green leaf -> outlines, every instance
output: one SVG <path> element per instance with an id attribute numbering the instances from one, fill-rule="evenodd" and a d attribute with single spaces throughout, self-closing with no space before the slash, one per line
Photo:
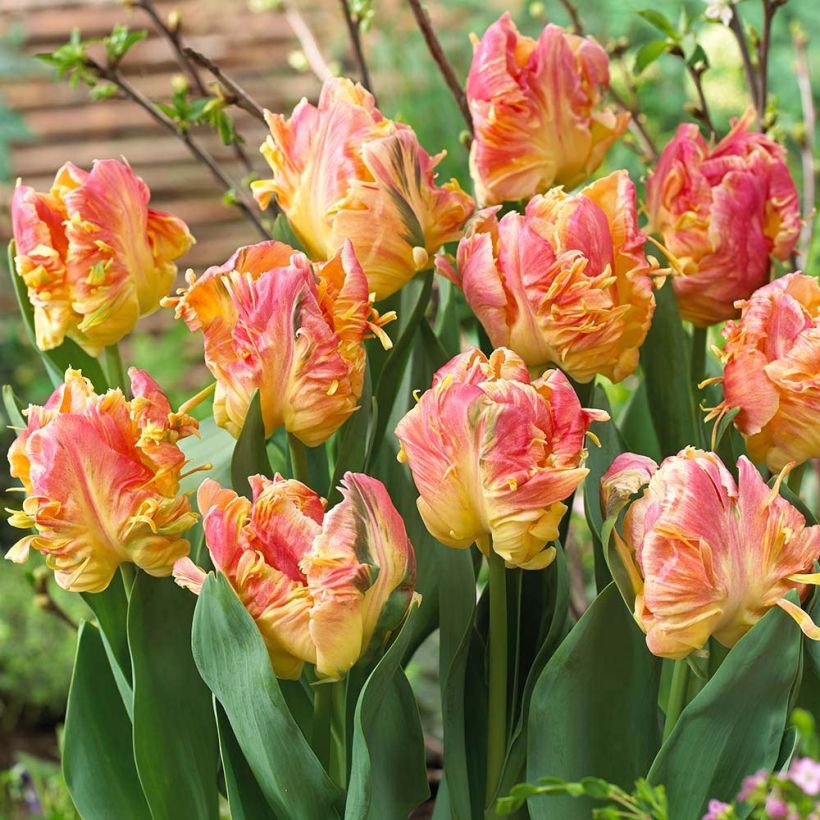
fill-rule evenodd
<path id="1" fill-rule="evenodd" d="M 16 395 L 11 385 L 5 384 L 2 388 L 2 397 L 3 403 L 10 425 L 15 428 L 19 429 L 23 429 L 27 426 L 26 421 L 23 415 L 23 406 L 20 400 Z"/>
<path id="2" fill-rule="evenodd" d="M 710 67 L 709 58 L 700 44 L 696 44 L 692 52 L 687 61 L 687 65 L 694 70 L 702 72 Z"/>
<path id="3" fill-rule="evenodd" d="M 414 277 L 402 290 L 402 306 L 409 305 L 405 316 L 399 315 L 400 327 L 399 334 L 385 360 L 384 365 L 377 380 L 375 393 L 378 410 L 378 416 L 374 436 L 374 442 L 381 442 L 385 434 L 393 406 L 397 398 L 402 379 L 415 342 L 416 331 L 424 316 L 431 295 L 433 279 L 432 270 Z"/>
<path id="4" fill-rule="evenodd" d="M 175 584 L 172 578 L 153 578 L 139 571 L 130 594 L 128 613 L 128 637 L 132 660 L 134 701 L 133 724 L 134 755 L 141 784 L 154 820 L 172 820 L 187 816 L 205 819 L 218 817 L 217 773 L 218 769 L 217 739 L 211 694 L 198 674 L 191 651 L 191 627 L 196 597 Z"/>
<path id="5" fill-rule="evenodd" d="M 652 9 L 645 9 L 637 12 L 639 16 L 648 22 L 657 29 L 677 43 L 680 39 L 680 35 L 668 18 L 659 11 Z"/>
<path id="6" fill-rule="evenodd" d="M 697 416 L 689 376 L 689 353 L 691 342 L 682 326 L 673 289 L 668 281 L 665 286 L 656 292 L 656 309 L 651 327 L 641 353 L 641 359 L 646 379 L 648 406 L 654 423 L 663 456 L 675 454 L 686 446 L 705 444 L 705 428 Z"/>
<path id="7" fill-rule="evenodd" d="M 84 820 L 109 820 L 115 807 L 117 820 L 146 820 L 150 814 L 139 783 L 133 757 L 131 739 L 131 725 L 114 681 L 99 632 L 92 624 L 85 622 L 80 625 L 74 669 L 69 693 L 64 734 L 63 775 L 74 803 Z"/>
<path id="8" fill-rule="evenodd" d="M 337 807 L 343 795 L 323 769 L 289 710 L 271 666 L 266 646 L 254 621 L 242 605 L 226 578 L 220 574 L 208 574 L 197 603 L 193 625 L 193 654 L 199 672 L 224 709 L 238 743 L 270 807 L 281 817 L 298 817 L 305 820 L 327 820 L 338 817 Z"/>
<path id="9" fill-rule="evenodd" d="M 299 251 L 304 251 L 304 247 L 296 235 L 285 215 L 280 213 L 276 218 L 273 224 L 272 237 L 276 240 L 284 243 Z"/>
<path id="10" fill-rule="evenodd" d="M 760 769 L 770 769 L 775 764 L 788 720 L 790 694 L 800 667 L 801 632 L 792 619 L 777 607 L 773 607 L 733 648 L 708 683 L 685 708 L 651 768 L 648 779 L 650 783 L 665 785 L 670 807 L 669 820 L 686 820 L 703 814 L 710 798 L 732 801 L 744 777 Z"/>
<path id="11" fill-rule="evenodd" d="M 222 765 L 226 788 L 231 820 L 271 820 L 271 810 L 240 749 L 223 708 L 214 697 L 214 711 L 216 716 Z"/>
<path id="12" fill-rule="evenodd" d="M 668 40 L 653 40 L 642 45 L 635 54 L 634 73 L 637 75 L 641 74 L 648 66 L 654 62 L 668 50 Z"/>
<path id="13" fill-rule="evenodd" d="M 596 426 L 596 434 L 600 441 L 601 447 L 595 446 L 594 442 L 589 445 L 586 466 L 589 472 L 584 482 L 584 505 L 585 513 L 593 538 L 595 581 L 599 593 L 612 579 L 603 554 L 601 535 L 603 523 L 600 496 L 600 480 L 616 457 L 628 449 L 614 421 L 607 422 Z M 603 387 L 596 384 L 593 393 L 591 406 L 606 411 L 612 418 L 613 413 Z"/>
<path id="14" fill-rule="evenodd" d="M 458 354 L 461 348 L 461 330 L 458 313 L 459 303 L 459 290 L 453 283 L 439 275 L 436 279 L 436 284 L 439 300 L 434 326 L 435 333 L 450 358 Z"/>
<path id="15" fill-rule="evenodd" d="M 414 695 L 401 666 L 402 659 L 409 647 L 414 632 L 413 621 L 419 612 L 417 604 L 412 609 L 400 633 L 368 678 L 359 696 L 353 723 L 352 767 L 344 820 L 380 820 L 392 817 L 405 817 L 429 795 L 423 734 Z"/>
<path id="16" fill-rule="evenodd" d="M 599 777 L 628 789 L 647 770 L 659 745 L 657 698 L 660 674 L 660 661 L 648 652 L 644 638 L 622 601 L 615 585 L 611 584 L 597 597 L 547 663 L 534 689 L 529 716 L 527 781 L 535 783 L 544 775 L 574 781 L 590 776 Z M 528 806 L 532 818 L 588 819 L 591 806 L 587 799 L 553 797 L 532 799 Z"/>
<path id="17" fill-rule="evenodd" d="M 266 451 L 265 442 L 266 438 L 263 418 L 261 412 L 261 403 L 259 391 L 255 390 L 248 409 L 241 433 L 236 442 L 231 462 L 231 476 L 233 488 L 237 493 L 250 497 L 251 493 L 248 477 L 259 474 L 272 477 L 272 472 Z"/>
<path id="18" fill-rule="evenodd" d="M 633 393 L 619 421 L 619 429 L 629 451 L 648 456 L 657 462 L 662 459 L 660 447 L 648 405 L 646 378 L 644 374 L 637 388 Z"/>
<path id="19" fill-rule="evenodd" d="M 21 276 L 16 273 L 15 259 L 15 244 L 13 239 L 8 246 L 8 266 L 13 287 L 22 316 L 26 333 L 34 349 L 39 355 L 54 386 L 63 385 L 66 370 L 70 368 L 81 370 L 84 376 L 90 379 L 97 393 L 108 390 L 108 384 L 98 360 L 84 351 L 72 340 L 66 337 L 60 346 L 48 351 L 41 351 L 36 344 L 33 308 L 29 300 L 26 286 Z"/>
<path id="20" fill-rule="evenodd" d="M 217 426 L 211 416 L 199 422 L 199 436 L 191 436 L 181 440 L 178 445 L 185 456 L 188 468 L 200 467 L 210 463 L 211 469 L 196 472 L 182 479 L 179 490 L 183 493 L 192 493 L 195 502 L 195 492 L 204 479 L 211 478 L 226 487 L 232 484 L 231 467 L 236 441 L 226 430 Z"/>

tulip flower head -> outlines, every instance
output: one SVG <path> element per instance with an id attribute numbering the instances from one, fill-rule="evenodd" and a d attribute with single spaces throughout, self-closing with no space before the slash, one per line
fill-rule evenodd
<path id="1" fill-rule="evenodd" d="M 172 286 L 177 269 L 173 261 L 187 251 L 194 241 L 183 221 L 171 215 L 148 208 L 150 193 L 145 183 L 123 162 L 116 160 L 96 161 L 90 173 L 68 162 L 58 171 L 50 193 L 41 193 L 18 183 L 12 199 L 11 210 L 16 251 L 15 264 L 17 274 L 24 280 L 33 309 L 36 341 L 41 351 L 58 347 L 67 335 L 95 355 L 105 346 L 114 344 L 133 329 L 139 317 L 154 311 Z"/>
<path id="2" fill-rule="evenodd" d="M 787 275 L 756 291 L 748 301 L 740 302 L 741 319 L 726 324 L 723 333 L 727 341 L 721 353 L 724 366 L 724 376 L 708 381 L 723 381 L 724 401 L 710 412 L 707 421 L 734 408 L 740 408 L 733 422 L 745 439 L 748 453 L 755 461 L 764 462 L 772 471 L 779 471 L 790 462 L 798 464 L 820 455 L 820 286 L 814 277 L 796 273 Z"/>
<path id="3" fill-rule="evenodd" d="M 254 619 L 266 643 L 274 671 L 279 678 L 298 679 L 304 663 L 314 664 L 319 677 L 341 679 L 363 656 L 379 650 L 402 623 L 414 599 L 415 557 L 402 520 L 382 483 L 365 475 L 347 472 L 341 486 L 343 501 L 326 513 L 324 500 L 302 483 L 277 476 L 272 480 L 257 475 L 250 478 L 254 499 L 248 500 L 208 479 L 200 487 L 198 495 L 206 542 L 215 568 L 226 576 L 246 609 Z M 199 594 L 206 574 L 185 557 L 173 567 L 177 583 Z"/>
<path id="4" fill-rule="evenodd" d="M 518 32 L 508 12 L 504 13 L 474 44 L 474 54 L 465 91 L 475 127 L 470 153 L 470 170 L 480 205 L 490 205 L 512 200 L 527 199 L 558 184 L 571 189 L 588 178 L 601 163 L 608 149 L 626 129 L 630 114 L 619 114 L 599 104 L 609 84 L 609 61 L 605 50 L 592 38 L 569 34 L 557 25 L 548 24 L 537 41 Z"/>
<path id="5" fill-rule="evenodd" d="M 373 307 L 367 281 L 349 242 L 327 263 L 313 266 L 305 255 L 278 241 L 267 241 L 239 249 L 223 266 L 208 268 L 198 280 L 189 270 L 187 290 L 162 304 L 176 306 L 176 317 L 182 317 L 192 331 L 203 331 L 206 363 L 217 380 L 213 411 L 216 422 L 238 437 L 255 390 L 259 390 L 266 436 L 282 426 L 310 447 L 323 443 L 356 410 L 361 393 L 366 361 L 363 340 L 376 334 L 387 349 L 391 343 L 381 327 L 396 316 L 392 312 L 381 317 Z"/>
<path id="6" fill-rule="evenodd" d="M 647 237 L 638 229 L 635 188 L 626 171 L 617 171 L 570 196 L 559 187 L 529 201 L 524 215 L 511 210 L 499 220 L 496 206 L 476 213 L 457 249 L 457 270 L 444 255 L 437 258 L 437 270 L 459 285 L 494 346 L 506 346 L 516 352 L 529 367 L 542 368 L 550 363 L 557 364 L 576 381 L 588 382 L 598 373 L 618 382 L 636 370 L 640 348 L 648 331 L 655 308 L 652 274 L 660 273 L 656 259 L 647 260 L 643 248 Z"/>
<path id="7" fill-rule="evenodd" d="M 198 431 L 197 421 L 187 415 L 174 413 L 161 389 L 145 372 L 132 368 L 129 372 L 133 399 L 129 402 L 118 388 L 97 396 L 88 380 L 77 371 L 67 370 L 64 382 L 43 406 L 28 407 L 26 427 L 19 432 L 8 453 L 12 476 L 21 480 L 27 496 L 20 511 L 12 511 L 11 526 L 37 530 L 14 545 L 5 557 L 19 563 L 26 562 L 31 548 L 43 553 L 61 588 L 82 592 L 100 592 L 107 587 L 120 563 L 131 562 L 153 576 L 169 576 L 175 561 L 189 552 L 189 543 L 183 536 L 197 519 L 185 495 L 179 494 L 179 479 L 185 460 L 177 441 Z"/>
<path id="8" fill-rule="evenodd" d="M 743 456 L 738 460 L 738 482 L 714 453 L 688 448 L 658 465 L 650 459 L 627 452 L 617 457 L 601 480 L 602 504 L 607 515 L 617 514 L 634 494 L 642 493 L 626 510 L 621 531 L 612 533 L 618 553 L 630 577 L 635 597 L 634 617 L 645 634 L 649 650 L 657 656 L 679 660 L 704 647 L 712 636 L 725 647 L 732 647 L 772 606 L 780 606 L 795 619 L 807 636 L 820 641 L 820 630 L 805 611 L 784 596 L 794 589 L 804 599 L 812 584 L 820 583 L 820 575 L 813 573 L 814 562 L 820 558 L 820 526 L 807 526 L 802 514 L 778 494 L 782 473 L 773 489 L 767 486 L 751 462 Z"/>
<path id="9" fill-rule="evenodd" d="M 527 365 L 514 352 L 501 348 L 488 357 L 476 349 L 458 355 L 435 374 L 432 387 L 422 395 L 417 405 L 400 422 L 395 432 L 401 443 L 399 458 L 407 461 L 419 494 L 418 509 L 431 535 L 448 546 L 464 548 L 475 542 L 486 555 L 491 548 L 511 566 L 533 569 L 545 568 L 555 557 L 555 548 L 547 544 L 557 538 L 559 523 L 567 508 L 562 502 L 574 491 L 586 475 L 584 439 L 591 422 L 608 420 L 606 412 L 583 409 L 566 376 L 553 369 L 531 383 Z"/>
<path id="10" fill-rule="evenodd" d="M 656 168 L 647 181 L 647 206 L 653 230 L 658 231 L 681 273 L 673 281 L 682 317 L 702 327 L 735 317 L 737 300 L 745 299 L 769 281 L 771 256 L 783 261 L 790 255 L 798 238 L 801 224 L 797 191 L 785 160 L 785 149 L 765 134 L 748 130 L 754 115 L 750 110 L 717 145 L 710 148 L 694 124 L 680 124 L 674 139 L 664 149 Z"/>
<path id="11" fill-rule="evenodd" d="M 252 190 L 264 209 L 273 195 L 309 256 L 318 261 L 332 258 L 347 239 L 351 240 L 376 299 L 381 300 L 405 285 L 417 272 L 431 267 L 433 255 L 443 244 L 455 240 L 474 206 L 471 198 L 462 191 L 455 180 L 437 186 L 433 170 L 445 154 L 427 155 L 410 126 L 382 117 L 370 92 L 346 79 L 334 78 L 325 81 L 317 107 L 302 99 L 289 119 L 266 111 L 270 134 L 261 150 L 273 172 L 273 178 L 252 182 Z"/>

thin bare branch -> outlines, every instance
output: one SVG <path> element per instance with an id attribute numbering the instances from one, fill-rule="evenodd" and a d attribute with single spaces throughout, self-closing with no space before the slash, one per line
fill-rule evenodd
<path id="1" fill-rule="evenodd" d="M 642 116 L 640 111 L 636 102 L 629 102 L 622 97 L 611 85 L 608 91 L 609 95 L 618 106 L 631 114 L 629 125 L 629 129 L 643 147 L 643 153 L 652 163 L 660 157 L 656 144 L 644 125 L 642 121 Z"/>
<path id="2" fill-rule="evenodd" d="M 371 81 L 361 42 L 360 21 L 352 14 L 348 0 L 340 0 L 340 3 L 346 23 L 361 84 L 368 90 L 372 92 L 372 88 Z"/>
<path id="3" fill-rule="evenodd" d="M 281 2 L 279 8 L 300 44 L 303 53 L 311 70 L 318 79 L 323 83 L 334 76 L 322 53 L 316 40 L 311 30 L 298 10 L 288 2 Z"/>
<path id="4" fill-rule="evenodd" d="M 232 104 L 248 112 L 261 122 L 265 123 L 264 109 L 235 81 L 225 74 L 220 67 L 205 55 L 186 45 L 181 51 L 191 62 L 204 68 L 219 82 L 228 93 L 224 95 L 225 99 Z"/>
<path id="5" fill-rule="evenodd" d="M 420 0 L 408 0 L 417 23 L 429 50 L 457 104 L 468 130 L 472 133 L 473 127 L 472 119 L 464 90 L 442 48 L 428 15 L 422 6 Z"/>
<path id="6" fill-rule="evenodd" d="M 751 98 L 757 112 L 758 121 L 762 123 L 763 113 L 763 108 L 760 103 L 760 96 L 756 77 L 749 50 L 746 36 L 742 21 L 740 17 L 737 5 L 733 5 L 729 27 L 733 33 L 738 44 L 745 75 Z"/>
<path id="7" fill-rule="evenodd" d="M 812 243 L 815 215 L 816 172 L 815 167 L 815 129 L 816 117 L 807 56 L 807 42 L 805 34 L 795 27 L 792 34 L 795 53 L 795 72 L 800 95 L 803 118 L 803 137 L 801 145 L 803 214 L 804 219 L 799 242 L 799 254 L 804 265 L 807 261 Z"/>
<path id="8" fill-rule="evenodd" d="M 583 25 L 578 11 L 575 5 L 569 0 L 560 0 L 561 4 L 567 12 L 570 18 L 576 33 L 580 35 L 583 34 Z"/>

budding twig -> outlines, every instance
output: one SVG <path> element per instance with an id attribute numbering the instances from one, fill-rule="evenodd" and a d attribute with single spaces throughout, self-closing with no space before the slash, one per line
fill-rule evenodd
<path id="1" fill-rule="evenodd" d="M 349 5 L 348 0 L 340 0 L 341 6 L 347 27 L 361 84 L 368 90 L 372 92 L 371 80 L 363 51 L 361 40 L 360 21 L 353 16 Z"/>
<path id="2" fill-rule="evenodd" d="M 229 93 L 224 96 L 227 101 L 251 114 L 259 121 L 265 123 L 264 110 L 238 83 L 226 75 L 220 67 L 205 55 L 186 45 L 182 50 L 183 55 L 192 62 L 208 70 L 213 76 Z"/>
<path id="3" fill-rule="evenodd" d="M 408 0 L 417 23 L 429 50 L 441 73 L 447 85 L 454 97 L 468 130 L 472 133 L 473 127 L 472 119 L 464 90 L 457 78 L 454 71 L 443 50 L 433 28 L 430 18 L 422 6 L 420 0 Z"/>
<path id="4" fill-rule="evenodd" d="M 804 132 L 801 144 L 803 211 L 804 222 L 799 241 L 800 254 L 804 265 L 811 249 L 815 217 L 814 211 L 815 205 L 816 175 L 814 163 L 815 149 L 815 124 L 816 118 L 806 50 L 806 36 L 801 30 L 794 29 L 792 35 L 795 52 L 795 72 L 800 95 L 804 127 Z"/>

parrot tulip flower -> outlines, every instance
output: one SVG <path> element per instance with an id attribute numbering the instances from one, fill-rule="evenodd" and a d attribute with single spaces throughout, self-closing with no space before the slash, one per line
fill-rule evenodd
<path id="1" fill-rule="evenodd" d="M 475 129 L 470 152 L 470 171 L 480 204 L 487 205 L 528 198 L 559 184 L 571 189 L 589 177 L 601 163 L 608 149 L 627 128 L 629 116 L 600 106 L 601 97 L 609 85 L 609 61 L 605 50 L 592 38 L 569 34 L 557 25 L 548 24 L 537 41 L 518 32 L 508 12 L 504 13 L 474 44 L 474 54 L 465 90 Z"/>
<path id="2" fill-rule="evenodd" d="M 33 311 L 37 346 L 44 351 L 59 346 L 67 335 L 93 354 L 129 334 L 140 317 L 154 311 L 173 285 L 177 269 L 173 261 L 186 252 L 194 241 L 185 224 L 175 216 L 148 208 L 150 193 L 145 183 L 123 162 L 116 160 L 96 161 L 90 173 L 68 162 L 58 171 L 50 193 L 39 193 L 19 183 L 14 192 L 11 209 L 16 252 L 15 269 L 26 284 Z"/>
<path id="3" fill-rule="evenodd" d="M 647 181 L 647 207 L 653 230 L 658 232 L 681 274 L 673 279 L 681 315 L 701 328 L 736 316 L 735 302 L 747 298 L 770 280 L 770 255 L 780 260 L 788 259 L 798 238 L 801 224 L 797 191 L 785 160 L 785 149 L 765 134 L 748 130 L 755 114 L 750 110 L 717 145 L 710 148 L 694 124 L 680 124 L 674 139 L 664 149 L 656 168 Z"/>
<path id="4" fill-rule="evenodd" d="M 561 502 L 572 494 L 589 471 L 582 466 L 586 455 L 584 441 L 590 422 L 609 419 L 604 411 L 582 409 L 569 381 L 560 371 L 551 370 L 532 383 L 525 363 L 512 351 L 498 348 L 489 358 L 476 349 L 458 355 L 435 374 L 432 388 L 422 395 L 417 405 L 400 422 L 395 432 L 401 443 L 399 458 L 407 461 L 419 494 L 418 509 L 430 533 L 447 546 L 464 548 L 475 542 L 485 555 L 491 549 L 511 566 L 540 570 L 553 560 L 556 548 L 546 545 L 557 538 L 559 522 L 568 508 Z"/>
<path id="5" fill-rule="evenodd" d="M 331 259 L 347 239 L 351 240 L 376 299 L 381 300 L 405 285 L 417 272 L 432 266 L 432 257 L 443 244 L 456 239 L 474 204 L 453 179 L 442 186 L 436 185 L 434 169 L 444 155 L 428 156 L 410 127 L 381 116 L 370 92 L 346 79 L 334 78 L 325 81 L 317 107 L 302 99 L 289 119 L 266 111 L 270 134 L 261 150 L 274 173 L 271 179 L 252 182 L 253 194 L 264 209 L 273 195 L 308 255 L 315 260 Z"/>
<path id="6" fill-rule="evenodd" d="M 356 409 L 362 390 L 366 359 L 363 341 L 370 335 L 377 335 L 387 349 L 391 344 L 381 326 L 396 317 L 392 312 L 381 317 L 373 307 L 366 279 L 349 242 L 325 264 L 313 266 L 305 255 L 280 242 L 271 240 L 240 248 L 223 266 L 208 268 L 198 280 L 189 270 L 187 290 L 180 291 L 180 296 L 164 300 L 163 305 L 176 305 L 176 317 L 182 317 L 191 331 L 203 331 L 206 363 L 217 381 L 213 410 L 216 423 L 238 437 L 255 390 L 259 390 L 266 436 L 282 426 L 309 447 L 324 443 Z"/>
<path id="7" fill-rule="evenodd" d="M 657 656 L 679 660 L 704 647 L 712 636 L 725 647 L 731 647 L 772 607 L 778 605 L 793 617 L 807 636 L 820 641 L 820 630 L 807 613 L 785 597 L 792 589 L 805 599 L 810 585 L 820 583 L 820 574 L 813 574 L 814 562 L 820 558 L 820 526 L 807 526 L 803 516 L 779 494 L 780 476 L 774 489 L 767 486 L 751 462 L 743 456 L 738 460 L 738 482 L 714 453 L 688 448 L 658 464 L 647 458 L 629 453 L 618 456 L 602 479 L 602 504 L 607 515 L 617 514 L 635 493 L 642 493 L 625 511 L 621 532 L 612 533 L 618 552 L 630 576 L 635 596 L 634 617 L 646 635 L 648 648 Z"/>
<path id="8" fill-rule="evenodd" d="M 129 402 L 118 388 L 99 396 L 79 371 L 67 370 L 64 382 L 43 406 L 31 406 L 27 411 L 27 424 L 8 450 L 12 476 L 21 480 L 26 496 L 21 510 L 12 512 L 11 526 L 37 530 L 14 545 L 5 557 L 19 563 L 26 562 L 31 548 L 43 553 L 61 588 L 80 592 L 100 592 L 107 587 L 120 563 L 131 562 L 153 576 L 169 576 L 175 561 L 189 552 L 189 542 L 182 537 L 197 519 L 185 495 L 179 494 L 179 481 L 185 458 L 178 446 L 179 439 L 197 433 L 198 423 L 188 415 L 174 413 L 161 389 L 145 372 L 132 368 L 129 372 L 133 399 Z"/>
<path id="9" fill-rule="evenodd" d="M 724 366 L 724 376 L 709 381 L 723 381 L 724 401 L 710 412 L 707 420 L 734 408 L 740 408 L 733 422 L 745 439 L 748 453 L 754 460 L 765 463 L 772 471 L 778 471 L 791 462 L 798 464 L 820 455 L 820 286 L 814 277 L 796 273 L 787 275 L 756 291 L 748 301 L 740 302 L 741 319 L 727 324 L 723 332 L 727 341 L 721 353 Z"/>
<path id="10" fill-rule="evenodd" d="M 253 501 L 221 487 L 213 480 L 205 480 L 198 491 L 198 507 L 202 511 L 205 538 L 214 566 L 227 577 L 244 606 L 254 619 L 266 643 L 274 671 L 279 678 L 298 679 L 304 663 L 314 664 L 319 677 L 341 679 L 362 657 L 379 650 L 400 627 L 414 598 L 415 557 L 402 520 L 382 483 L 365 475 L 347 472 L 341 486 L 343 501 L 326 513 L 324 500 L 302 483 L 277 476 L 272 480 L 259 476 L 250 477 Z M 186 557 L 175 564 L 174 574 L 178 584 L 199 594 L 206 573 Z"/>
<path id="11" fill-rule="evenodd" d="M 617 171 L 570 196 L 558 187 L 529 201 L 524 215 L 511 211 L 498 220 L 496 207 L 483 209 L 471 221 L 457 251 L 457 271 L 445 256 L 438 257 L 437 270 L 459 285 L 494 346 L 507 346 L 520 355 L 528 366 L 540 368 L 554 362 L 578 382 L 589 382 L 598 373 L 617 383 L 637 368 L 640 347 L 646 337 L 655 308 L 652 275 L 659 272 L 656 260 L 644 256 L 645 235 L 638 229 L 635 188 L 626 171 Z"/>

